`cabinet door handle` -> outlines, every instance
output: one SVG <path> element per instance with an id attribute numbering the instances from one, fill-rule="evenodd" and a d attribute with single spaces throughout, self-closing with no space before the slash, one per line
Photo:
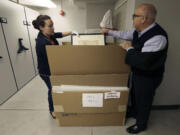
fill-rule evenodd
<path id="1" fill-rule="evenodd" d="M 7 25 L 7 19 L 3 17 L 0 17 L 0 23 L 6 23 Z"/>
<path id="2" fill-rule="evenodd" d="M 18 40 L 19 44 L 19 48 L 17 52 L 18 53 L 22 53 L 24 51 L 29 50 L 29 49 L 25 47 L 22 43 L 22 40 L 24 39 L 20 38 Z"/>
<path id="3" fill-rule="evenodd" d="M 0 59 L 3 59 L 2 55 L 1 57 L 0 55 Z"/>

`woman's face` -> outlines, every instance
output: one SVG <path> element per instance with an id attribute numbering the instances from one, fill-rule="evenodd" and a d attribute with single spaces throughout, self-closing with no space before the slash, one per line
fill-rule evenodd
<path id="1" fill-rule="evenodd" d="M 46 21 L 45 19 L 45 26 L 44 27 L 40 26 L 40 29 L 45 36 L 52 36 L 54 33 L 54 25 L 52 20 L 51 19 L 47 19 Z"/>

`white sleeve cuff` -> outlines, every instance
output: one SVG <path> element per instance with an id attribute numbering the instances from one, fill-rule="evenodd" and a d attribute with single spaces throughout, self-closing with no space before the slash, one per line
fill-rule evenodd
<path id="1" fill-rule="evenodd" d="M 129 51 L 131 49 L 135 49 L 132 47 L 130 47 L 126 50 Z"/>

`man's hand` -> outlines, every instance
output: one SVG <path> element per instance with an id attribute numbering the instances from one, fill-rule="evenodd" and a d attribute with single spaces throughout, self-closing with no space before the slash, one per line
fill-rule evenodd
<path id="1" fill-rule="evenodd" d="M 101 27 L 102 34 L 108 34 L 108 32 L 109 30 L 105 28 Z"/>
<path id="2" fill-rule="evenodd" d="M 127 51 L 129 48 L 133 48 L 131 42 L 123 42 L 125 43 L 121 43 L 120 46 Z"/>

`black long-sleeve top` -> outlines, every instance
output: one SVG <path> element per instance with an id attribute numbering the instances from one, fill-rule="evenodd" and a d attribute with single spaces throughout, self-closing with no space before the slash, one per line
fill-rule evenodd
<path id="1" fill-rule="evenodd" d="M 38 66 L 39 74 L 45 75 L 49 76 L 50 74 L 50 70 L 48 62 L 46 48 L 45 46 L 48 45 L 52 45 L 52 43 L 47 39 L 48 38 L 41 33 L 43 32 L 39 32 L 39 33 L 36 40 L 36 50 L 37 56 Z M 57 42 L 56 38 L 62 38 L 63 36 L 61 32 L 57 33 L 56 33 L 52 36 L 51 37 L 51 38 L 55 44 L 55 45 L 59 45 L 58 40 Z"/>

